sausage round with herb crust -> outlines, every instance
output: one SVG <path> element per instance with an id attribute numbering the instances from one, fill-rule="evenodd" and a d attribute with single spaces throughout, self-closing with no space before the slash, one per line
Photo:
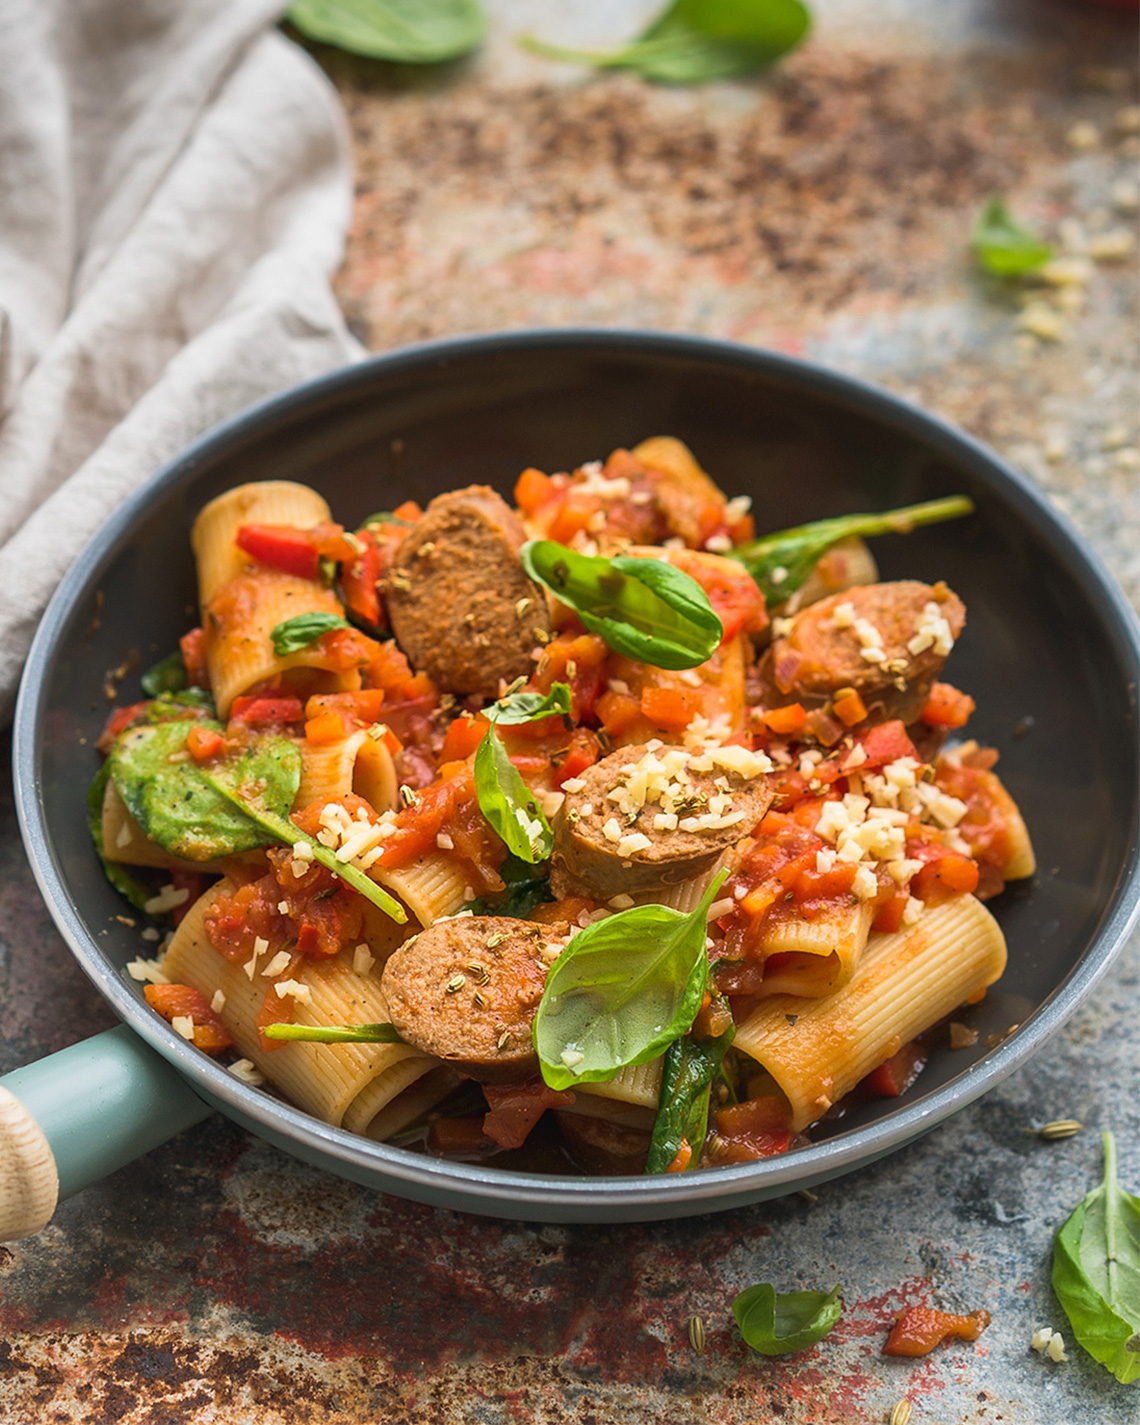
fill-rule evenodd
<path id="1" fill-rule="evenodd" d="M 397 562 L 384 584 L 389 616 L 397 641 L 416 669 L 427 672 L 444 691 L 488 698 L 499 696 L 500 680 L 510 682 L 533 671 L 532 650 L 548 640 L 550 625 L 546 594 L 524 574 L 518 555 L 527 535 L 516 515 L 490 487 L 473 486 L 435 498 L 402 544 Z"/>
<path id="2" fill-rule="evenodd" d="M 840 690 L 853 689 L 876 720 L 898 718 L 909 723 L 919 716 L 930 688 L 965 624 L 965 606 L 945 583 L 930 585 L 917 581 L 898 581 L 853 587 L 814 603 L 797 614 L 787 627 L 776 621 L 777 635 L 759 667 L 767 707 L 797 701 L 810 708 L 822 706 Z"/>
<path id="3" fill-rule="evenodd" d="M 605 901 L 620 893 L 641 894 L 683 882 L 711 867 L 723 850 L 754 830 L 774 797 L 765 776 L 771 765 L 765 756 L 736 745 L 693 750 L 653 742 L 619 749 L 562 786 L 566 795 L 553 824 L 554 846 L 551 863 L 551 888 L 557 899 L 581 894 Z"/>
<path id="4" fill-rule="evenodd" d="M 538 1072 L 532 1037 L 532 1022 L 545 985 L 548 963 L 543 953 L 552 934 L 551 928 L 507 917 L 462 916 L 438 921 L 392 953 L 385 966 L 381 982 L 392 1022 L 405 1042 L 448 1063 L 470 1077 L 486 1082 L 516 1082 Z"/>

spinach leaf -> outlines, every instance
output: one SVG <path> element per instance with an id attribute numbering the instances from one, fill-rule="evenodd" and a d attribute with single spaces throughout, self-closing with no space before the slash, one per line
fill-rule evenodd
<path id="1" fill-rule="evenodd" d="M 388 1043 L 401 1044 L 405 1042 L 390 1022 L 350 1026 L 330 1027 L 309 1026 L 290 1023 L 276 1023 L 265 1026 L 263 1032 L 267 1038 L 276 1040 L 327 1043 Z"/>
<path id="2" fill-rule="evenodd" d="M 349 628 L 350 624 L 342 617 L 328 612 L 315 611 L 298 615 L 275 626 L 270 633 L 275 654 L 282 657 L 295 653 L 317 641 L 325 633 L 336 629 Z"/>
<path id="3" fill-rule="evenodd" d="M 105 854 L 102 830 L 102 811 L 106 787 L 110 777 L 110 764 L 104 760 L 89 789 L 86 800 L 86 809 L 89 832 L 107 878 L 111 885 L 137 909 L 143 911 L 146 902 L 153 896 L 153 890 L 131 872 L 125 865 L 109 860 Z"/>
<path id="4" fill-rule="evenodd" d="M 653 1174 L 666 1172 L 674 1160 L 684 1138 L 692 1150 L 690 1166 L 696 1168 L 706 1136 L 712 1084 L 719 1075 L 724 1056 L 734 1037 L 735 1028 L 731 1025 L 723 1035 L 699 1040 L 687 1034 L 675 1040 L 666 1050 L 657 1113 L 652 1132 L 645 1172 Z"/>
<path id="5" fill-rule="evenodd" d="M 747 74 L 767 66 L 800 43 L 810 28 L 810 14 L 800 0 L 675 0 L 633 42 L 602 54 L 551 45 L 526 36 L 520 42 L 529 50 L 545 57 L 601 68 L 627 68 L 657 83 L 694 84 Z"/>
<path id="6" fill-rule="evenodd" d="M 492 728 L 487 731 L 476 752 L 474 770 L 477 801 L 484 817 L 514 855 L 531 864 L 547 860 L 553 848 L 553 835 L 549 824 L 533 795 L 512 763 L 501 740 Z"/>
<path id="7" fill-rule="evenodd" d="M 555 1090 L 612 1078 L 621 1068 L 648 1062 L 689 1028 L 700 1006 L 708 978 L 708 959 L 705 947 L 708 909 L 729 872 L 720 871 L 699 904 L 689 915 L 658 905 L 635 907 L 593 924 L 576 934 L 552 966 L 534 1022 L 533 1037 L 544 1081 Z"/>
<path id="8" fill-rule="evenodd" d="M 294 0 L 285 17 L 306 36 L 367 57 L 406 63 L 435 63 L 456 58 L 476 48 L 485 36 L 486 20 L 477 0 Z"/>
<path id="9" fill-rule="evenodd" d="M 723 638 L 723 625 L 710 604 L 707 594 L 695 580 L 664 559 L 619 556 L 611 558 L 584 555 L 552 541 L 529 541 L 520 552 L 525 571 L 578 613 L 587 630 L 600 635 L 611 649 L 630 658 L 664 669 L 679 669 L 697 666 L 712 656 Z"/>
<path id="10" fill-rule="evenodd" d="M 196 686 L 190 686 L 180 690 L 161 692 L 147 710 L 146 716 L 148 721 L 153 723 L 186 717 L 188 711 L 193 714 L 200 714 L 211 719 L 216 717 L 216 706 L 211 692 Z"/>
<path id="11" fill-rule="evenodd" d="M 551 901 L 548 870 L 544 867 L 538 868 L 511 854 L 499 868 L 499 874 L 504 882 L 504 891 L 476 898 L 468 907 L 474 915 L 499 915 L 512 918 L 524 918 L 538 905 Z"/>
<path id="12" fill-rule="evenodd" d="M 181 651 L 177 649 L 145 672 L 140 679 L 142 690 L 151 697 L 156 697 L 162 693 L 180 692 L 187 688 L 188 682 L 186 670 Z"/>
<path id="13" fill-rule="evenodd" d="M 1067 1315 L 1079 1344 L 1122 1383 L 1131 1383 L 1140 1378 L 1140 1198 L 1121 1188 L 1117 1179 L 1115 1139 L 1111 1132 L 1104 1132 L 1104 1181 L 1087 1195 L 1056 1235 L 1051 1284 Z"/>
<path id="14" fill-rule="evenodd" d="M 511 693 L 483 709 L 483 716 L 493 723 L 501 725 L 516 725 L 526 723 L 549 715 L 558 714 L 567 718 L 571 717 L 572 699 L 570 686 L 556 681 L 547 694 L 529 691 Z"/>
<path id="15" fill-rule="evenodd" d="M 845 539 L 891 533 L 907 534 L 917 527 L 967 515 L 973 512 L 973 502 L 966 496 L 953 496 L 881 513 L 856 514 L 830 518 L 767 535 L 727 551 L 727 556 L 741 561 L 771 605 L 781 603 L 802 586 L 819 560 L 834 545 Z"/>
<path id="16" fill-rule="evenodd" d="M 151 839 L 175 855 L 192 861 L 205 861 L 261 847 L 277 839 L 261 830 L 245 811 L 234 807 L 212 784 L 206 773 L 190 758 L 185 742 L 191 726 L 204 725 L 223 732 L 220 724 L 177 720 L 129 729 L 116 741 L 109 758 L 110 775 L 130 812 Z M 292 742 L 279 736 L 257 740 L 243 755 L 226 764 L 227 776 L 238 783 L 263 784 L 265 804 L 287 814 L 300 781 L 302 755 Z"/>
<path id="17" fill-rule="evenodd" d="M 819 1341 L 830 1332 L 842 1316 L 842 1307 L 838 1298 L 842 1287 L 838 1284 L 830 1293 L 807 1291 L 777 1294 L 772 1284 L 762 1283 L 746 1289 L 734 1299 L 733 1310 L 741 1335 L 747 1345 L 765 1356 L 778 1356 L 800 1351 Z"/>
<path id="18" fill-rule="evenodd" d="M 1000 277 L 1023 276 L 1036 271 L 1052 257 L 1054 250 L 1017 222 L 1003 199 L 996 196 L 990 199 L 975 222 L 971 237 L 971 244 L 978 263 L 990 273 Z"/>

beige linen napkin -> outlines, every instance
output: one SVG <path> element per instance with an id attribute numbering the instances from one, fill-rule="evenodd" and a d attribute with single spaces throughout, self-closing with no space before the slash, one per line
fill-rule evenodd
<path id="1" fill-rule="evenodd" d="M 331 294 L 329 279 L 340 258 L 352 200 L 349 146 L 335 92 L 308 57 L 271 28 L 282 6 L 274 0 L 8 0 L 0 6 L 0 374 L 0 722 L 7 720 L 32 634 L 51 592 L 86 540 L 126 496 L 195 436 L 259 398 L 360 356 Z"/>

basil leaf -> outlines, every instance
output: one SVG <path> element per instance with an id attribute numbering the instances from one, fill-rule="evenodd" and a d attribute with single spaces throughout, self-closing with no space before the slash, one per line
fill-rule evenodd
<path id="1" fill-rule="evenodd" d="M 154 723 L 187 717 L 187 711 L 193 714 L 201 714 L 211 719 L 216 718 L 216 707 L 211 691 L 194 686 L 180 690 L 160 692 L 146 712 L 147 721 Z"/>
<path id="2" fill-rule="evenodd" d="M 778 1294 L 770 1283 L 762 1283 L 746 1289 L 733 1300 L 733 1311 L 741 1335 L 747 1345 L 765 1356 L 778 1356 L 800 1351 L 819 1341 L 830 1332 L 842 1316 L 842 1307 L 839 1301 L 840 1284 L 830 1292 L 806 1291 Z"/>
<path id="3" fill-rule="evenodd" d="M 695 1168 L 706 1137 L 712 1085 L 720 1071 L 724 1056 L 734 1037 L 735 1028 L 731 1025 L 723 1035 L 699 1040 L 689 1035 L 676 1039 L 666 1050 L 657 1113 L 653 1127 L 645 1173 L 662 1173 L 668 1170 L 681 1147 L 682 1139 L 687 1140 L 692 1150 L 690 1166 Z"/>
<path id="4" fill-rule="evenodd" d="M 468 907 L 474 915 L 496 915 L 514 918 L 524 918 L 537 906 L 551 901 L 548 872 L 545 867 L 539 869 L 515 856 L 509 855 L 499 869 L 499 874 L 504 882 L 504 891 L 476 898 Z"/>
<path id="5" fill-rule="evenodd" d="M 547 860 L 553 848 L 553 836 L 549 823 L 494 730 L 490 728 L 481 742 L 475 755 L 474 772 L 477 798 L 482 814 L 514 855 L 531 864 Z"/>
<path id="6" fill-rule="evenodd" d="M 276 1040 L 327 1043 L 404 1043 L 394 1025 L 388 1022 L 352 1026 L 324 1027 L 301 1025 L 290 1023 L 276 1023 L 265 1026 L 263 1032 L 267 1038 Z"/>
<path id="7" fill-rule="evenodd" d="M 359 531 L 368 530 L 386 524 L 392 524 L 411 529 L 413 522 L 401 518 L 389 511 L 380 511 L 369 516 L 361 522 L 358 527 Z"/>
<path id="8" fill-rule="evenodd" d="M 141 676 L 140 683 L 143 691 L 153 698 L 162 693 L 179 692 L 187 688 L 188 682 L 186 670 L 181 651 L 176 650 L 151 667 Z"/>
<path id="9" fill-rule="evenodd" d="M 317 641 L 324 633 L 337 629 L 351 627 L 343 617 L 327 612 L 318 611 L 301 614 L 280 623 L 271 630 L 271 638 L 274 651 L 280 658 L 297 652 Z"/>
<path id="10" fill-rule="evenodd" d="M 990 273 L 1000 277 L 1022 276 L 1036 271 L 1052 257 L 1053 249 L 1016 221 L 1002 198 L 995 196 L 990 199 L 975 222 L 971 236 L 971 244 L 978 263 Z"/>
<path id="11" fill-rule="evenodd" d="M 153 891 L 121 863 L 110 861 L 105 854 L 102 830 L 102 811 L 106 786 L 110 778 L 110 762 L 104 761 L 89 788 L 86 799 L 86 811 L 89 832 L 108 881 L 121 894 L 138 910 L 144 910 L 145 902 L 152 898 Z"/>
<path id="12" fill-rule="evenodd" d="M 1090 1192 L 1056 1234 L 1051 1284 L 1069 1319 L 1078 1343 L 1122 1383 L 1131 1383 L 1140 1378 L 1140 1198 L 1121 1188 L 1117 1179 L 1115 1138 L 1111 1132 L 1104 1132 L 1104 1174 L 1102 1184 Z"/>
<path id="13" fill-rule="evenodd" d="M 771 605 L 781 603 L 802 586 L 819 560 L 831 547 L 845 539 L 891 533 L 907 534 L 917 527 L 967 515 L 973 512 L 974 504 L 967 496 L 954 496 L 880 513 L 856 514 L 830 518 L 767 535 L 727 551 L 727 555 L 743 564 Z"/>
<path id="14" fill-rule="evenodd" d="M 534 1022 L 533 1037 L 544 1081 L 555 1090 L 612 1078 L 621 1068 L 648 1062 L 689 1028 L 700 1006 L 709 973 L 705 946 L 708 909 L 729 872 L 720 871 L 699 904 L 689 915 L 658 905 L 635 907 L 593 924 L 576 934 L 552 965 Z"/>
<path id="15" fill-rule="evenodd" d="M 519 554 L 526 572 L 577 612 L 587 630 L 600 635 L 611 649 L 627 657 L 667 670 L 696 667 L 713 655 L 723 639 L 723 626 L 699 583 L 664 559 L 619 556 L 612 559 L 584 555 L 549 540 L 526 543 Z"/>
<path id="16" fill-rule="evenodd" d="M 601 53 L 550 45 L 526 36 L 520 42 L 529 50 L 545 57 L 601 68 L 627 68 L 657 83 L 694 84 L 751 73 L 774 62 L 804 38 L 811 25 L 809 10 L 798 0 L 675 0 L 630 44 Z"/>
<path id="17" fill-rule="evenodd" d="M 545 716 L 557 714 L 569 718 L 572 710 L 572 696 L 570 686 L 556 681 L 547 694 L 531 691 L 511 693 L 482 709 L 482 715 L 496 725 L 516 725 L 526 723 Z"/>
<path id="18" fill-rule="evenodd" d="M 478 47 L 484 36 L 487 22 L 477 0 L 294 0 L 285 17 L 306 36 L 363 56 L 405 63 L 436 63 L 456 58 Z"/>
<path id="19" fill-rule="evenodd" d="M 195 861 L 205 861 L 265 846 L 276 839 L 260 830 L 247 814 L 234 808 L 213 786 L 185 749 L 189 729 L 196 725 L 224 731 L 219 723 L 178 720 L 130 728 L 119 737 L 109 756 L 110 775 L 127 808 L 152 840 L 176 856 Z M 289 739 L 273 737 L 260 740 L 231 764 L 230 773 L 242 781 L 264 783 L 266 802 L 286 814 L 300 784 L 301 753 Z"/>

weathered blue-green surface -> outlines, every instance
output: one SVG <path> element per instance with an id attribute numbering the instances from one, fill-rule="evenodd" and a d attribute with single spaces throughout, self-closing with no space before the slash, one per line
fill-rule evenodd
<path id="1" fill-rule="evenodd" d="M 722 1217 L 640 1227 L 525 1228 L 390 1200 L 318 1173 L 212 1119 L 66 1204 L 42 1236 L 0 1252 L 0 1422 L 387 1422 L 573 1425 L 881 1422 L 905 1395 L 923 1422 L 1115 1425 L 1134 1416 L 1137 1399 L 1076 1350 L 1048 1284 L 1051 1234 L 1100 1173 L 1099 1128 L 1116 1129 L 1126 1181 L 1139 1185 L 1135 1041 L 1139 960 L 1135 945 L 1043 1055 L 929 1138 L 806 1199 L 795 1197 Z M 1096 259 L 1076 291 L 1005 293 L 974 277 L 963 245 L 975 210 L 992 190 L 1008 193 L 1019 213 L 1068 249 L 1111 249 L 1135 224 L 1135 21 L 1052 0 L 949 4 L 825 0 L 815 42 L 765 82 L 678 94 L 544 64 L 515 51 L 510 35 L 525 27 L 564 43 L 611 39 L 650 7 L 502 0 L 484 59 L 410 82 L 322 53 L 350 110 L 360 167 L 357 218 L 339 291 L 350 317 L 374 347 L 455 331 L 565 320 L 697 330 L 794 350 L 905 391 L 993 444 L 1037 478 L 1094 543 L 1134 599 L 1140 596 L 1135 256 Z M 0 1072 L 112 1023 L 55 933 L 22 857 L 6 773 L 0 809 Z M 732 1294 L 761 1278 L 783 1289 L 844 1283 L 845 1321 L 822 1346 L 784 1362 L 751 1357 L 731 1328 Z M 906 1302 L 991 1310 L 995 1321 L 976 1345 L 955 1344 L 916 1364 L 881 1357 L 887 1325 Z M 1063 1330 L 1073 1359 L 1057 1366 L 1027 1348 L 1041 1324 Z M 1037 299 L 1058 319 L 1057 342 L 1018 328 L 1021 304 Z M 1045 1144 L 1024 1130 L 1058 1116 L 1082 1119 L 1085 1133 Z M 708 1350 L 695 1357 L 685 1329 L 691 1313 L 706 1318 Z M 1093 146 L 1073 146 L 1077 123 L 1093 127 Z"/>

